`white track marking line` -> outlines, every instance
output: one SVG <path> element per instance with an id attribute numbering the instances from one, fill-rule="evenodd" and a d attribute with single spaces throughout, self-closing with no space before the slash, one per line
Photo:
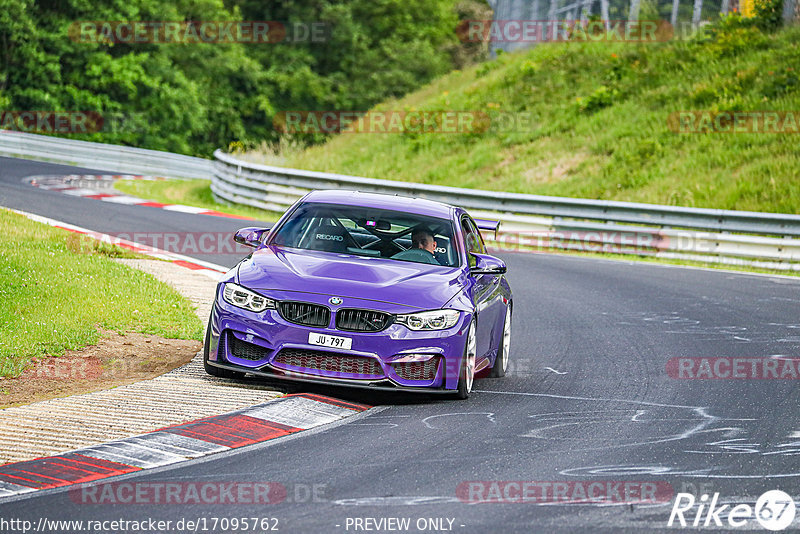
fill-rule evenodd
<path id="1" fill-rule="evenodd" d="M 64 194 L 75 196 L 85 196 L 101 194 L 101 192 L 96 190 L 84 188 L 78 188 L 76 189 L 72 189 L 64 190 L 60 191 Z"/>
<path id="2" fill-rule="evenodd" d="M 267 405 L 246 410 L 241 413 L 245 415 L 268 421 L 275 422 L 296 428 L 307 429 L 329 423 L 349 416 L 354 414 L 354 410 L 310 399 L 299 397 L 288 397 Z"/>
<path id="3" fill-rule="evenodd" d="M 211 210 L 205 208 L 201 208 L 192 206 L 182 205 L 166 205 L 162 207 L 162 209 L 170 211 L 186 213 L 195 214 L 202 214 Z"/>
<path id="4" fill-rule="evenodd" d="M 99 199 L 105 202 L 109 202 L 121 204 L 132 205 L 140 204 L 147 201 L 140 198 L 124 195 L 113 195 L 115 196 L 101 198 L 103 199 Z"/>

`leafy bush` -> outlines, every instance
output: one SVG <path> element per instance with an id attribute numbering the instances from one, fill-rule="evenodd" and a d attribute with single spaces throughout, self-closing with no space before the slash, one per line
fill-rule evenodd
<path id="1" fill-rule="evenodd" d="M 600 109 L 610 106 L 618 94 L 618 90 L 609 88 L 605 85 L 602 85 L 596 89 L 587 97 L 576 97 L 576 104 L 579 110 L 584 113 L 592 113 Z"/>
<path id="2" fill-rule="evenodd" d="M 782 22 L 783 0 L 754 0 L 754 18 L 758 27 L 763 30 L 768 31 L 773 31 L 777 29 L 781 26 Z"/>
<path id="3" fill-rule="evenodd" d="M 0 109 L 12 111 L 94 111 L 105 117 L 104 130 L 70 137 L 207 156 L 215 149 L 236 142 L 248 148 L 280 137 L 272 125 L 272 118 L 279 110 L 364 110 L 385 99 L 400 97 L 458 66 L 466 66 L 485 57 L 485 43 L 459 43 L 454 30 L 460 17 L 484 17 L 488 6 L 480 0 L 321 0 L 313 2 L 264 2 L 260 0 L 219 0 L 160 2 L 156 0 L 131 0 L 123 2 L 0 0 Z M 75 24 L 84 21 L 193 21 L 278 21 L 290 23 L 324 22 L 331 28 L 329 42 L 154 44 L 80 41 Z M 305 142 L 321 142 L 325 136 L 309 136 Z"/>

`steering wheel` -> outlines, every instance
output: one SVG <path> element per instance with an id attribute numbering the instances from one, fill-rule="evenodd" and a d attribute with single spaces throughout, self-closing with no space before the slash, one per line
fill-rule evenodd
<path id="1" fill-rule="evenodd" d="M 391 256 L 391 258 L 400 260 L 437 265 L 440 265 L 434 256 L 434 255 L 427 251 L 422 249 L 408 249 Z"/>

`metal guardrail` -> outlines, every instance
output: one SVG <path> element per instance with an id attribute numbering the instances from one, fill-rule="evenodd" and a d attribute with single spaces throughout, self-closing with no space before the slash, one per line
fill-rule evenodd
<path id="1" fill-rule="evenodd" d="M 211 179 L 213 162 L 206 159 L 159 151 L 83 141 L 12 131 L 0 130 L 0 156 L 20 157 L 63 164 L 93 168 L 114 173 L 163 176 L 171 178 L 192 179 Z"/>
<path id="2" fill-rule="evenodd" d="M 311 189 L 347 189 L 395 194 L 430 199 L 464 207 L 477 217 L 498 219 L 503 222 L 499 234 L 488 236 L 491 245 L 506 250 L 545 250 L 558 249 L 645 255 L 782 269 L 800 270 L 800 215 L 707 209 L 483 191 L 266 166 L 242 161 L 218 150 L 213 161 L 165 152 L 0 130 L 0 156 L 14 156 L 93 168 L 121 174 L 142 174 L 178 178 L 209 178 L 214 195 L 224 201 L 281 212 Z"/>
<path id="3" fill-rule="evenodd" d="M 499 235 L 490 237 L 491 244 L 503 249 L 533 250 L 558 249 L 621 253 L 796 270 L 800 270 L 800 226 L 800 215 L 681 207 L 650 204 L 540 196 L 457 188 L 283 168 L 245 162 L 218 150 L 214 154 L 215 160 L 211 190 L 221 200 L 281 212 L 308 191 L 314 189 L 350 189 L 369 192 L 391 193 L 440 201 L 469 209 L 474 216 L 503 220 Z"/>
<path id="4" fill-rule="evenodd" d="M 217 150 L 214 154 L 217 161 L 214 170 L 214 183 L 237 189 L 240 196 L 257 201 L 266 201 L 286 206 L 290 204 L 271 195 L 275 185 L 306 189 L 353 189 L 362 191 L 392 193 L 434 200 L 471 209 L 537 215 L 546 215 L 558 218 L 587 219 L 718 231 L 793 236 L 800 236 L 800 215 L 694 208 L 637 203 L 556 197 L 498 192 L 358 177 L 336 174 L 274 167 L 245 162 Z"/>

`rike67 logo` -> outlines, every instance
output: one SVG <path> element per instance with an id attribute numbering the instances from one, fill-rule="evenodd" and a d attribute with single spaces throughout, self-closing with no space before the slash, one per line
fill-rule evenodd
<path id="1" fill-rule="evenodd" d="M 698 500 L 691 493 L 677 493 L 668 522 L 670 528 L 676 521 L 682 527 L 724 527 L 737 528 L 746 526 L 753 518 L 764 528 L 771 531 L 781 531 L 786 529 L 793 523 L 796 513 L 795 503 L 791 496 L 781 490 L 772 490 L 766 492 L 759 497 L 754 506 L 747 504 L 719 504 L 719 493 L 714 493 L 710 500 L 708 494 L 703 494 Z"/>

